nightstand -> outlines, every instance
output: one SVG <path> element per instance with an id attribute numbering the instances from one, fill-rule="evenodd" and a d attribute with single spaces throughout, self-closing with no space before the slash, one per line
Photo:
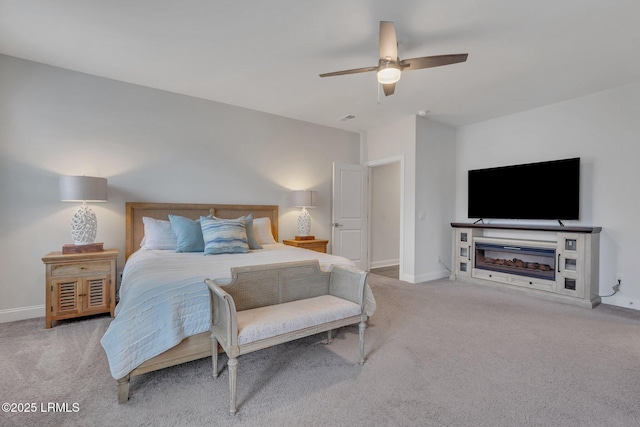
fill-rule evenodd
<path id="1" fill-rule="evenodd" d="M 326 253 L 326 247 L 329 240 L 319 240 L 316 239 L 312 240 L 283 240 L 283 244 L 303 248 L 313 250 L 319 252 Z"/>
<path id="2" fill-rule="evenodd" d="M 59 252 L 52 252 L 41 258 L 46 266 L 46 312 L 45 327 L 50 329 L 54 320 L 66 319 L 108 312 L 114 317 L 116 282 L 116 262 L 118 254 L 118 249 L 110 249 L 99 252 L 71 254 L 63 254 Z"/>

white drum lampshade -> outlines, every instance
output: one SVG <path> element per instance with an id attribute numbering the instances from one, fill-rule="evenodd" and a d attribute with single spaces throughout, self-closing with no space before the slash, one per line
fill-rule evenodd
<path id="1" fill-rule="evenodd" d="M 60 199 L 62 201 L 82 202 L 82 204 L 74 214 L 71 221 L 72 237 L 75 245 L 87 245 L 92 244 L 95 240 L 97 229 L 97 220 L 95 214 L 86 203 L 89 202 L 107 202 L 107 179 L 103 178 L 86 176 L 62 176 L 59 181 Z"/>
<path id="2" fill-rule="evenodd" d="M 290 204 L 296 207 L 301 207 L 302 209 L 299 215 L 297 223 L 298 235 L 302 237 L 310 236 L 311 226 L 311 221 L 310 216 L 306 208 L 312 208 L 316 206 L 316 202 L 317 192 L 315 191 L 299 190 L 301 191 L 295 191 L 291 193 Z"/>

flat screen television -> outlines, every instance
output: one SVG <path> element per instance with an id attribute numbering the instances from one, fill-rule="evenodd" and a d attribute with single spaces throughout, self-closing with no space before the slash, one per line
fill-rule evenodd
<path id="1" fill-rule="evenodd" d="M 579 201 L 580 157 L 551 161 L 472 170 L 468 170 L 468 217 L 484 219 L 519 219 L 542 220 L 579 220 Z"/>

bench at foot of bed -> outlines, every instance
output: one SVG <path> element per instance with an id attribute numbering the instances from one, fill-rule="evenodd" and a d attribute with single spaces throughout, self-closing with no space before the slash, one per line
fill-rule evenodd
<path id="1" fill-rule="evenodd" d="M 364 295 L 367 273 L 351 268 L 334 266 L 330 272 L 321 271 L 317 260 L 276 264 L 231 268 L 231 281 L 205 280 L 210 290 L 212 305 L 211 348 L 217 348 L 219 343 L 228 356 L 230 403 L 230 414 L 236 414 L 236 389 L 238 356 L 296 339 L 327 331 L 331 341 L 331 330 L 348 325 L 359 324 L 359 363 L 364 364 L 364 334 L 367 320 Z M 212 359 L 214 377 L 218 377 L 217 354 Z"/>

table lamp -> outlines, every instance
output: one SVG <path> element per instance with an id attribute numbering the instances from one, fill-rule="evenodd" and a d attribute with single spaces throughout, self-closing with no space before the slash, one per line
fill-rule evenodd
<path id="1" fill-rule="evenodd" d="M 107 179 L 103 178 L 86 176 L 62 176 L 59 181 L 60 197 L 60 201 L 82 202 L 81 206 L 77 209 L 72 218 L 71 223 L 73 245 L 63 245 L 63 253 L 96 252 L 102 250 L 102 243 L 94 244 L 97 230 L 97 221 L 96 216 L 92 209 L 87 205 L 87 202 L 107 202 Z"/>
<path id="2" fill-rule="evenodd" d="M 311 225 L 310 215 L 306 208 L 312 208 L 316 206 L 316 200 L 317 192 L 315 191 L 301 190 L 292 192 L 290 202 L 291 205 L 297 207 L 301 207 L 302 209 L 298 217 L 297 225 L 298 233 L 295 237 L 296 240 L 314 240 L 316 236 L 310 235 Z"/>

